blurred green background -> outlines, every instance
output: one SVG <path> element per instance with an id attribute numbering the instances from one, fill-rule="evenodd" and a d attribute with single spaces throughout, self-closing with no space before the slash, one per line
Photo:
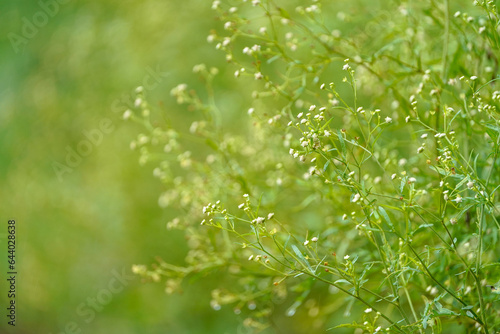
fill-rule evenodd
<path id="1" fill-rule="evenodd" d="M 242 83 L 235 84 L 232 68 L 224 69 L 224 55 L 207 42 L 207 36 L 214 27 L 222 28 L 211 8 L 212 2 L 199 0 L 87 1 L 48 0 L 36 1 L 0 1 L 0 185 L 1 220 L 0 229 L 0 305 L 2 309 L 0 333 L 124 333 L 238 333 L 245 315 L 234 315 L 228 306 L 216 312 L 209 308 L 211 290 L 218 286 L 217 277 L 210 276 L 185 290 L 183 294 L 166 295 L 162 284 L 142 283 L 138 277 L 129 278 L 132 264 L 151 264 L 157 255 L 175 264 L 181 264 L 187 249 L 182 233 L 165 229 L 165 225 L 174 215 L 158 207 L 158 197 L 164 188 L 152 175 L 152 166 L 141 167 L 138 162 L 139 154 L 129 149 L 129 144 L 143 128 L 122 120 L 122 114 L 133 100 L 135 87 L 145 84 L 146 94 L 156 113 L 168 113 L 171 119 L 187 127 L 195 118 L 178 108 L 169 91 L 179 83 L 186 82 L 193 88 L 201 84 L 191 70 L 195 64 L 203 63 L 222 69 L 217 82 L 221 104 L 226 105 L 225 112 L 234 111 L 230 118 L 235 121 L 250 105 L 251 91 Z M 3 273 L 7 271 L 6 232 L 8 218 L 17 220 L 17 326 L 12 328 L 6 324 L 4 304 L 7 288 Z M 341 30 L 365 29 L 364 22 L 374 17 L 381 8 L 390 7 L 390 15 L 399 15 L 399 1 L 360 1 L 332 2 L 328 5 L 347 11 L 354 20 L 344 22 Z M 53 164 L 66 164 L 68 149 L 77 151 L 88 134 L 102 133 L 94 138 L 98 143 L 88 147 L 89 154 L 68 171 L 57 174 Z M 91 304 L 96 297 L 107 302 L 92 313 Z M 119 283 L 116 277 L 125 275 L 125 281 Z M 290 333 L 295 329 L 287 328 L 282 333 Z M 102 132 L 102 122 L 106 123 L 106 132 Z M 109 294 L 111 284 L 117 291 Z M 292 325 L 283 321 L 282 328 Z"/>
<path id="2" fill-rule="evenodd" d="M 214 311 L 209 308 L 210 290 L 217 284 L 209 281 L 189 289 L 182 295 L 166 295 L 159 284 L 143 284 L 137 276 L 123 284 L 116 283 L 116 273 L 131 275 L 130 266 L 135 263 L 153 263 L 155 255 L 181 262 L 186 251 L 181 233 L 166 231 L 167 214 L 158 207 L 158 197 L 162 189 L 160 183 L 152 177 L 152 168 L 139 166 L 137 152 L 129 150 L 129 143 L 138 133 L 139 127 L 123 121 L 121 116 L 136 87 L 148 80 L 150 89 L 145 90 L 149 101 L 159 109 L 169 111 L 175 102 L 169 95 L 170 88 L 181 82 L 193 81 L 192 66 L 202 62 L 212 65 L 224 64 L 224 56 L 207 43 L 206 37 L 216 22 L 210 1 L 187 0 L 183 1 L 46 1 L 0 1 L 0 8 L 0 156 L 1 246 L 2 252 L 0 264 L 2 273 L 7 272 L 6 235 L 7 219 L 17 220 L 17 327 L 6 326 L 5 305 L 7 287 L 5 278 L 0 283 L 2 313 L 0 333 L 234 333 L 239 321 L 229 310 Z M 87 132 L 98 130 L 102 121 L 108 119 L 111 124 L 98 142 L 72 171 L 57 177 L 53 163 L 65 164 L 68 147 L 76 150 Z M 90 303 L 94 297 L 108 302 L 92 316 Z M 110 296 L 101 291 L 113 283 L 118 290 Z"/>

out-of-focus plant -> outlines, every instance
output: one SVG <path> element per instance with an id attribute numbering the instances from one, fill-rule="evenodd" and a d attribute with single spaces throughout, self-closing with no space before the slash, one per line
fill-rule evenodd
<path id="1" fill-rule="evenodd" d="M 171 96 L 199 117 L 188 129 L 151 120 L 150 107 L 140 87 L 134 104 L 123 116 L 143 124 L 146 131 L 130 144 L 140 152 L 140 164 L 155 165 L 153 174 L 166 186 L 158 205 L 180 214 L 167 223 L 167 229 L 183 229 L 190 249 L 181 267 L 162 260 L 150 267 L 135 265 L 133 271 L 155 281 L 166 280 L 166 293 L 177 291 L 186 278 L 208 274 L 219 275 L 223 284 L 212 292 L 212 309 L 230 306 L 245 315 L 244 326 L 257 331 L 276 326 L 272 320 L 278 312 L 289 316 L 305 311 L 310 318 L 310 330 L 332 328 L 330 319 L 341 310 L 350 320 L 343 323 L 336 318 L 336 327 L 354 327 L 361 333 L 441 333 L 453 328 L 468 332 L 495 333 L 500 331 L 498 295 L 499 267 L 499 207 L 500 93 L 499 87 L 500 17 L 493 1 L 474 1 L 474 5 L 445 1 L 388 2 L 381 8 L 362 7 L 362 1 L 342 2 L 315 1 L 295 7 L 292 2 L 267 0 L 212 2 L 223 28 L 211 32 L 207 40 L 224 53 L 228 64 L 223 72 L 234 71 L 234 81 L 244 81 L 243 93 L 251 94 L 255 103 L 244 110 L 230 110 L 239 116 L 234 126 L 225 117 L 231 106 L 218 104 L 216 79 L 219 69 L 198 65 L 193 69 L 205 83 L 206 90 L 198 93 L 183 83 L 172 89 Z M 460 6 L 462 12 L 454 12 L 453 6 Z"/>

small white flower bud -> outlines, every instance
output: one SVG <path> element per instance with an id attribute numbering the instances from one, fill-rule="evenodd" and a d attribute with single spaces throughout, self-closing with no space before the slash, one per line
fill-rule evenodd
<path id="1" fill-rule="evenodd" d="M 124 112 L 123 117 L 123 119 L 126 120 L 130 119 L 132 115 L 132 111 L 128 109 Z"/>

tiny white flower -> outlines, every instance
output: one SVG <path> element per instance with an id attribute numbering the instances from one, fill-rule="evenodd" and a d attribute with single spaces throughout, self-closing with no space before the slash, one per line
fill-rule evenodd
<path id="1" fill-rule="evenodd" d="M 254 113 L 254 108 L 249 108 L 247 112 L 250 116 L 251 115 Z"/>
<path id="2" fill-rule="evenodd" d="M 408 180 L 409 183 L 414 183 L 418 180 L 416 178 L 412 177 L 411 176 Z"/>
<path id="3" fill-rule="evenodd" d="M 251 49 L 253 50 L 251 51 L 257 52 L 261 50 L 261 46 L 256 44 L 254 45 L 253 45 Z"/>
<path id="4" fill-rule="evenodd" d="M 132 111 L 128 109 L 124 112 L 123 117 L 123 119 L 126 120 L 130 119 L 130 118 L 132 115 Z"/>
<path id="5" fill-rule="evenodd" d="M 343 220 L 347 220 L 348 217 L 347 214 L 344 214 L 342 217 Z"/>
<path id="6" fill-rule="evenodd" d="M 429 135 L 425 133 L 421 135 L 421 137 L 422 139 L 426 139 L 428 136 Z"/>
<path id="7" fill-rule="evenodd" d="M 394 180 L 397 176 L 397 174 L 392 174 L 391 179 Z"/>
<path id="8" fill-rule="evenodd" d="M 263 74 L 260 72 L 258 72 L 254 74 L 255 79 L 258 80 L 262 79 L 263 78 Z"/>
<path id="9" fill-rule="evenodd" d="M 456 203 L 460 203 L 464 200 L 463 199 L 460 195 L 457 195 L 456 199 L 454 200 Z"/>
<path id="10" fill-rule="evenodd" d="M 475 81 L 477 78 L 477 76 L 472 76 L 471 75 L 470 80 Z"/>
<path id="11" fill-rule="evenodd" d="M 329 100 L 329 102 L 332 106 L 336 106 L 339 105 L 340 101 L 336 99 L 333 99 Z"/>
<path id="12" fill-rule="evenodd" d="M 329 131 L 325 130 L 324 132 L 324 136 L 327 137 L 331 136 L 331 133 Z"/>
<path id="13" fill-rule="evenodd" d="M 309 107 L 309 111 L 314 111 L 316 109 L 316 105 L 312 105 Z"/>
<path id="14" fill-rule="evenodd" d="M 366 308 L 368 309 L 364 309 L 366 310 L 363 312 L 368 313 L 372 312 L 372 308 Z"/>
<path id="15" fill-rule="evenodd" d="M 385 120 L 386 123 L 391 123 L 392 122 L 392 118 L 390 117 L 386 117 Z"/>
<path id="16" fill-rule="evenodd" d="M 351 257 L 349 255 L 345 255 L 344 258 L 346 260 L 347 260 Z"/>
<path id="17" fill-rule="evenodd" d="M 467 187 L 470 189 L 472 189 L 474 185 L 475 184 L 471 181 L 470 180 L 467 184 Z"/>
<path id="18" fill-rule="evenodd" d="M 229 21 L 224 24 L 224 29 L 226 30 L 230 30 L 233 25 L 233 22 Z"/>
<path id="19" fill-rule="evenodd" d="M 161 169 L 157 167 L 157 169 L 156 167 L 153 171 L 153 175 L 158 178 L 160 177 L 162 173 L 161 174 Z"/>
<path id="20" fill-rule="evenodd" d="M 146 135 L 140 134 L 138 137 L 138 142 L 140 145 L 144 145 L 144 144 L 148 143 L 149 139 Z"/>
<path id="21" fill-rule="evenodd" d="M 408 116 L 405 118 L 405 122 L 408 123 L 410 119 L 410 116 Z"/>
<path id="22" fill-rule="evenodd" d="M 253 260 L 254 256 L 255 255 L 249 255 L 251 256 L 247 259 L 250 261 Z"/>
<path id="23" fill-rule="evenodd" d="M 297 118 L 301 118 L 303 115 L 302 111 L 301 114 L 300 112 L 297 116 Z"/>
<path id="24" fill-rule="evenodd" d="M 274 213 L 269 213 L 267 217 L 268 220 L 270 220 L 274 217 Z"/>
<path id="25" fill-rule="evenodd" d="M 263 217 L 256 217 L 258 218 L 254 219 L 254 221 L 256 224 L 260 224 L 264 222 L 265 218 Z"/>
<path id="26" fill-rule="evenodd" d="M 141 105 L 143 101 L 141 98 L 137 98 L 134 102 L 135 107 L 137 107 L 141 106 Z"/>
<path id="27" fill-rule="evenodd" d="M 318 241 L 318 237 L 314 237 L 310 240 L 313 242 L 317 242 Z"/>
<path id="28" fill-rule="evenodd" d="M 309 240 L 307 240 L 303 243 L 305 247 L 307 245 L 309 244 Z"/>
<path id="29" fill-rule="evenodd" d="M 213 1 L 211 9 L 212 8 L 214 10 L 218 9 L 220 5 L 220 1 L 216 0 L 217 1 Z"/>
<path id="30" fill-rule="evenodd" d="M 358 193 L 356 194 L 355 194 L 352 200 L 353 203 L 356 203 L 361 197 L 359 193 Z"/>
<path id="31" fill-rule="evenodd" d="M 417 149 L 417 153 L 422 153 L 424 151 L 424 147 L 422 146 Z"/>

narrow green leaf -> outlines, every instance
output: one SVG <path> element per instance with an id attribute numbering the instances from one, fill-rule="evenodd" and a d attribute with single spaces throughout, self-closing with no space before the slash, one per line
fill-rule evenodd
<path id="1" fill-rule="evenodd" d="M 347 154 L 347 152 L 344 139 L 342 134 L 340 130 L 338 130 L 338 139 L 339 139 L 342 151 L 342 155 L 344 159 L 346 158 Z"/>
<path id="2" fill-rule="evenodd" d="M 345 279 L 340 279 L 334 282 L 336 284 L 341 283 L 345 283 L 351 285 L 353 284 Z"/>
<path id="3" fill-rule="evenodd" d="M 276 60 L 280 59 L 282 57 L 280 56 L 282 55 L 278 54 L 267 60 L 267 64 L 270 64 Z"/>
<path id="4" fill-rule="evenodd" d="M 300 258 L 299 259 L 303 261 L 303 263 L 301 262 L 302 265 L 307 267 L 310 271 L 311 273 L 315 273 L 314 272 L 313 268 L 312 268 L 307 260 L 297 247 L 294 245 L 291 246 L 296 255 Z"/>
<path id="5" fill-rule="evenodd" d="M 218 151 L 218 146 L 212 139 L 208 138 L 205 141 L 207 145 L 214 149 L 214 150 Z"/>
<path id="6" fill-rule="evenodd" d="M 383 207 L 379 206 L 378 208 L 381 216 L 385 219 L 388 224 L 392 227 L 393 225 L 391 220 L 387 213 Z"/>
<path id="7" fill-rule="evenodd" d="M 457 185 L 456 184 L 455 190 L 457 190 L 464 184 L 469 181 L 469 176 L 464 177 Z"/>
<path id="8" fill-rule="evenodd" d="M 280 12 L 280 15 L 285 18 L 290 19 L 290 15 L 289 14 L 286 10 L 282 8 L 278 8 Z"/>

